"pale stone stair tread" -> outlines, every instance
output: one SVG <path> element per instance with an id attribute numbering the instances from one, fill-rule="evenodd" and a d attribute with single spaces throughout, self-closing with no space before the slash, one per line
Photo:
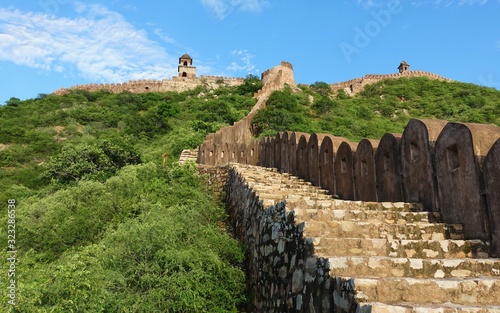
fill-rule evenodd
<path id="1" fill-rule="evenodd" d="M 495 277 L 500 280 L 500 260 L 490 259 L 473 259 L 469 258 L 441 259 L 396 258 L 392 257 L 374 256 L 345 256 L 341 257 L 335 256 L 333 257 L 327 257 L 330 265 L 330 275 L 333 276 L 367 275 L 381 277 L 394 277 L 433 278 L 466 278 L 490 276 Z"/>
<path id="2" fill-rule="evenodd" d="M 238 171 L 266 207 L 285 200 L 287 213 L 293 213 L 299 228 L 304 230 L 304 239 L 313 245 L 315 256 L 328 260 L 330 264 L 330 275 L 339 278 L 352 279 L 355 285 L 356 297 L 360 304 L 360 312 L 429 312 L 433 313 L 464 312 L 500 312 L 500 260 L 488 258 L 489 243 L 478 240 L 463 240 L 463 225 L 439 223 L 441 217 L 439 213 L 424 211 L 422 204 L 398 202 L 370 202 L 337 199 L 326 191 L 289 174 L 281 174 L 275 169 L 265 169 L 260 167 L 242 166 Z"/>
<path id="3" fill-rule="evenodd" d="M 320 237 L 318 236 L 339 237 L 379 238 L 396 239 L 423 239 L 427 240 L 431 239 L 438 240 L 442 240 L 446 238 L 455 239 L 463 239 L 461 225 L 455 224 L 429 223 L 408 223 L 403 225 L 397 224 L 375 223 L 352 221 L 333 221 L 327 222 L 305 221 L 304 234 L 305 237 Z"/>
<path id="4" fill-rule="evenodd" d="M 309 220 L 323 221 L 342 220 L 360 221 L 373 222 L 398 223 L 402 224 L 419 222 L 432 223 L 438 223 L 439 219 L 439 214 L 422 212 L 382 211 L 358 210 L 350 210 L 330 208 L 298 208 L 294 205 L 289 209 L 294 211 L 296 218 L 302 221 Z"/>
<path id="5" fill-rule="evenodd" d="M 497 277 L 483 277 L 450 279 L 424 279 L 401 277 L 370 277 L 364 276 L 360 277 L 354 276 L 350 276 L 345 279 L 354 279 L 356 298 L 359 302 L 380 302 L 388 304 L 394 304 L 402 302 L 410 302 L 418 304 L 436 304 L 448 302 L 463 305 L 498 305 L 500 297 L 500 279 Z"/>
<path id="6" fill-rule="evenodd" d="M 488 257 L 489 246 L 485 243 L 479 240 L 453 240 L 449 239 L 441 240 L 395 240 L 371 238 L 356 238 L 320 237 L 315 237 L 311 238 L 307 238 L 314 246 L 315 254 L 319 256 L 328 256 L 332 255 L 339 256 L 379 256 L 427 258 L 484 258 Z"/>
<path id="7" fill-rule="evenodd" d="M 392 305 L 382 303 L 378 303 L 363 303 L 360 309 L 356 313 L 368 312 L 375 313 L 446 313 L 500 313 L 500 306 L 493 305 L 477 306 L 458 305 L 451 303 L 442 303 L 434 305 L 427 305 L 411 303 L 400 303 Z"/>

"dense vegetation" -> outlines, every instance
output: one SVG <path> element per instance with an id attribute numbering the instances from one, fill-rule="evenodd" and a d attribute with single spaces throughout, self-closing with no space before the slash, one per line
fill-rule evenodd
<path id="1" fill-rule="evenodd" d="M 385 132 L 402 132 L 404 127 L 411 118 L 434 118 L 455 121 L 500 125 L 500 94 L 498 90 L 465 83 L 436 81 L 425 78 L 402 78 L 397 80 L 391 79 L 381 81 L 375 84 L 366 86 L 364 90 L 354 97 L 347 96 L 343 91 L 333 94 L 326 83 L 318 82 L 308 86 L 301 86 L 302 92 L 292 93 L 291 89 L 273 93 L 270 98 L 266 109 L 259 112 L 254 120 L 261 136 L 267 135 L 274 136 L 277 131 L 291 130 L 309 132 L 330 133 L 357 141 L 363 138 L 380 139 Z"/>
<path id="2" fill-rule="evenodd" d="M 225 87 L 222 81 L 218 89 L 210 90 L 203 86 L 187 92 L 146 93 L 142 94 L 74 91 L 65 95 L 41 95 L 36 99 L 21 101 L 12 97 L 0 110 L 0 200 L 6 212 L 8 199 L 16 199 L 16 247 L 18 251 L 16 269 L 16 307 L 7 304 L 8 276 L 2 275 L 1 307 L 16 312 L 231 312 L 246 301 L 244 273 L 240 267 L 244 255 L 242 247 L 224 231 L 225 212 L 197 173 L 194 164 L 181 166 L 176 162 L 182 149 L 194 148 L 201 143 L 207 134 L 241 119 L 255 103 L 252 94 L 262 86 L 256 77 L 250 77 L 239 87 Z M 1 214 L 0 244 L 7 248 L 8 214 Z M 0 252 L 3 261 L 10 255 L 5 248 Z M 9 264 L 1 261 L 2 272 L 6 274 Z M 166 152 L 169 157 L 165 167 L 161 155 Z"/>

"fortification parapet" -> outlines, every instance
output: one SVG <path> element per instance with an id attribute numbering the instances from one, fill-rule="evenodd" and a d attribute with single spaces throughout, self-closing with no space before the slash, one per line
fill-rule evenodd
<path id="1" fill-rule="evenodd" d="M 454 80 L 452 80 L 444 77 L 430 72 L 417 70 L 413 71 L 406 71 L 401 73 L 385 74 L 368 74 L 360 78 L 351 79 L 347 81 L 330 84 L 330 86 L 333 92 L 336 92 L 340 90 L 344 90 L 347 94 L 354 95 L 363 90 L 366 85 L 375 83 L 382 80 L 387 79 L 398 79 L 404 77 L 426 77 L 430 79 L 439 80 L 450 82 Z"/>
<path id="2" fill-rule="evenodd" d="M 200 159 L 212 164 L 226 164 L 232 160 L 240 162 L 250 162 L 266 167 L 277 167 L 279 171 L 292 174 L 330 191 L 345 200 L 400 201 L 421 203 L 424 210 L 431 212 L 439 212 L 446 223 L 463 223 L 465 239 L 491 240 L 492 254 L 500 255 L 500 230 L 497 219 L 500 208 L 498 198 L 500 183 L 498 170 L 500 161 L 500 127 L 489 125 L 454 123 L 440 120 L 412 119 L 401 134 L 385 134 L 380 142 L 373 140 L 362 140 L 359 145 L 331 135 L 290 132 L 279 133 L 274 137 L 267 137 L 257 141 L 242 143 L 233 147 L 223 140 L 235 140 L 217 134 L 209 138 L 201 147 Z M 215 154 L 214 158 L 207 157 L 213 150 Z M 248 158 L 254 154 L 254 159 Z"/>
<path id="3" fill-rule="evenodd" d="M 107 90 L 114 93 L 127 92 L 137 93 L 154 92 L 162 92 L 173 91 L 180 92 L 196 88 L 198 86 L 204 85 L 211 89 L 215 89 L 221 86 L 237 86 L 243 84 L 245 78 L 238 78 L 218 76 L 202 76 L 197 78 L 173 76 L 171 80 L 153 80 L 149 79 L 131 80 L 127 82 L 117 83 L 81 84 L 72 86 L 68 88 L 61 88 L 54 92 L 54 94 L 64 94 L 71 90 L 83 90 L 90 91 Z"/>

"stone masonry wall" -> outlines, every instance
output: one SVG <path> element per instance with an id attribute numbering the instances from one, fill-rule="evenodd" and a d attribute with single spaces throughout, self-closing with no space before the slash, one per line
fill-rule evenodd
<path id="1" fill-rule="evenodd" d="M 170 80 L 134 80 L 122 83 L 100 84 L 88 84 L 76 85 L 69 88 L 62 88 L 54 92 L 54 94 L 64 94 L 72 90 L 85 90 L 91 92 L 101 90 L 107 90 L 116 93 L 124 92 L 124 91 L 133 93 L 162 92 L 171 91 L 180 92 L 192 89 L 205 84 L 209 89 L 215 89 L 222 85 L 231 87 L 241 85 L 245 78 L 237 78 L 217 76 L 202 76 L 194 78 L 179 77 L 175 76 Z"/>
<path id="2" fill-rule="evenodd" d="M 330 84 L 333 92 L 337 92 L 339 90 L 344 90 L 348 94 L 353 95 L 363 90 L 365 86 L 369 84 L 373 84 L 381 80 L 388 79 L 396 79 L 404 77 L 426 77 L 430 79 L 440 80 L 445 81 L 452 81 L 452 80 L 430 72 L 422 71 L 409 71 L 401 73 L 376 75 L 377 74 L 368 74 L 361 78 L 352 79 L 348 81 Z"/>
<path id="3" fill-rule="evenodd" d="M 199 174 L 206 176 L 207 180 L 208 188 L 215 194 L 218 199 L 223 200 L 225 197 L 225 193 L 224 189 L 228 178 L 229 166 L 214 166 L 201 164 L 197 164 L 197 169 Z"/>
<path id="4" fill-rule="evenodd" d="M 329 276 L 329 264 L 327 259 L 314 256 L 313 245 L 311 241 L 305 239 L 303 235 L 304 223 L 296 224 L 293 213 L 286 212 L 286 202 L 282 201 L 275 204 L 265 203 L 260 199 L 245 180 L 238 174 L 238 170 L 230 167 L 226 190 L 226 200 L 228 211 L 235 235 L 241 242 L 247 246 L 247 281 L 253 293 L 255 309 L 259 312 L 355 312 L 357 305 L 354 298 L 352 281 L 339 278 L 333 278 Z M 269 192 L 277 192 L 273 186 L 269 186 Z"/>

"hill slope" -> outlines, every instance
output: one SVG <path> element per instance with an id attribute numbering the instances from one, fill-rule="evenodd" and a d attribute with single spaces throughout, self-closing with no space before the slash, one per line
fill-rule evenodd
<path id="1" fill-rule="evenodd" d="M 3 225 L 14 224 L 16 238 L 8 243 L 6 226 L 0 229 L 1 246 L 13 245 L 8 250 L 17 250 L 14 277 L 3 276 L 1 286 L 9 286 L 7 279 L 15 279 L 16 307 L 9 307 L 14 312 L 120 312 L 125 308 L 130 312 L 231 312 L 246 299 L 244 274 L 238 265 L 243 261 L 243 248 L 224 231 L 225 213 L 193 165 L 180 166 L 176 161 L 182 149 L 196 147 L 208 133 L 241 119 L 255 103 L 253 93 L 261 87 L 250 77 L 249 84 L 238 87 L 201 88 L 181 93 L 113 94 L 103 91 L 95 92 L 75 91 L 65 95 L 49 95 L 26 101 L 11 101 L 0 109 L 0 174 L 1 202 L 6 210 L 8 201 L 16 211 L 10 216 L 2 213 L 0 221 Z M 7 303 L 8 296 L 6 292 L 0 294 L 3 309 Z M 1 253 L 4 260 L 12 254 L 4 249 Z M 7 273 L 9 264 L 2 261 L 2 269 Z M 168 153 L 168 160 L 163 164 L 163 153 Z"/>
<path id="2" fill-rule="evenodd" d="M 255 103 L 252 94 L 261 87 L 255 77 L 249 77 L 244 85 L 210 90 L 202 87 L 183 93 L 149 93 L 141 94 L 74 91 L 63 96 L 49 95 L 26 101 L 11 101 L 0 109 L 0 198 L 6 207 L 8 198 L 16 200 L 17 295 L 17 312 L 118 311 L 126 306 L 130 312 L 149 311 L 182 312 L 232 312 L 244 300 L 244 273 L 237 267 L 244 255 L 242 249 L 223 229 L 224 213 L 192 166 L 180 167 L 175 160 L 182 149 L 195 148 L 207 134 L 241 119 Z M 500 91 L 462 83 L 449 83 L 418 78 L 383 81 L 366 87 L 364 91 L 352 98 L 342 93 L 333 95 L 327 84 L 318 82 L 295 94 L 290 90 L 273 92 L 265 109 L 259 112 L 254 122 L 260 134 L 275 135 L 276 131 L 287 130 L 326 132 L 356 140 L 364 137 L 379 138 L 385 132 L 400 132 L 411 117 L 434 117 L 448 120 L 500 124 Z M 2 245 L 7 246 L 7 230 L 3 227 L 0 236 Z M 162 155 L 165 151 L 169 156 L 164 169 Z M 0 222 L 6 225 L 9 217 L 2 214 Z M 5 292 L 0 298 L 5 304 L 7 300 Z M 2 268 L 7 272 L 7 263 L 3 261 Z M 4 276 L 2 286 L 8 284 Z"/>

